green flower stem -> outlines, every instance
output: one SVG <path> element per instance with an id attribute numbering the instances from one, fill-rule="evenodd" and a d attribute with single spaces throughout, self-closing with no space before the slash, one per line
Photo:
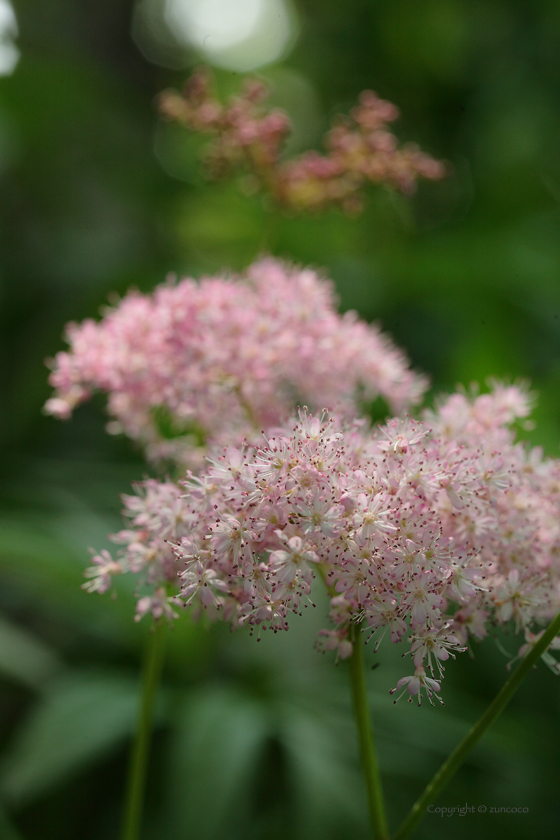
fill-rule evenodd
<path id="1" fill-rule="evenodd" d="M 163 621 L 154 626 L 147 643 L 142 680 L 142 692 L 135 736 L 128 774 L 122 840 L 138 840 L 140 833 L 143 804 L 153 720 L 153 713 L 163 662 L 166 625 Z"/>
<path id="2" fill-rule="evenodd" d="M 354 712 L 356 718 L 361 759 L 367 790 L 371 830 L 373 840 L 389 840 L 389 833 L 385 815 L 383 795 L 372 728 L 371 729 L 360 634 L 355 624 L 350 626 L 350 638 L 353 644 L 353 649 L 350 661 L 350 670 Z"/>
<path id="3" fill-rule="evenodd" d="M 560 633 L 560 613 L 553 621 L 507 681 L 486 711 L 450 756 L 443 764 L 429 783 L 394 836 L 393 840 L 404 840 L 409 837 L 426 812 L 427 806 L 433 802 L 465 760 L 470 751 L 503 710 L 523 680 L 555 637 Z"/>

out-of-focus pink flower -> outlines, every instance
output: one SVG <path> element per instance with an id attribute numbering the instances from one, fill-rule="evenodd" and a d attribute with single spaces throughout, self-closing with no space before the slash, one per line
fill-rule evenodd
<path id="1" fill-rule="evenodd" d="M 131 292 L 99 322 L 90 320 L 67 327 L 70 350 L 56 355 L 50 381 L 57 391 L 45 409 L 58 417 L 67 418 L 75 406 L 97 390 L 108 392 L 112 431 L 122 431 L 144 445 L 150 458 L 202 464 L 207 441 L 228 445 L 284 422 L 300 401 L 316 411 L 327 406 L 350 418 L 360 412 L 357 400 L 360 388 L 366 400 L 381 394 L 395 412 L 419 401 L 427 381 L 410 370 L 405 357 L 378 328 L 360 321 L 354 313 L 337 314 L 332 284 L 310 269 L 299 269 L 268 257 L 250 266 L 242 278 L 204 278 L 198 283 L 191 279 L 159 286 L 151 296 Z"/>

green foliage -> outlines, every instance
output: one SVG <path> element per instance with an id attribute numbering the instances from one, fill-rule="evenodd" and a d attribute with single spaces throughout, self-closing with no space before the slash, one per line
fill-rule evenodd
<path id="1" fill-rule="evenodd" d="M 106 754 L 133 731 L 138 689 L 137 681 L 120 675 L 112 676 L 102 673 L 82 673 L 76 671 L 50 682 L 42 698 L 19 731 L 5 757 L 0 780 L 0 789 L 5 800 L 11 803 L 20 804 L 47 791 Z"/>
<path id="2" fill-rule="evenodd" d="M 162 439 L 169 440 L 186 436 L 192 441 L 192 446 L 200 446 L 204 445 L 206 439 L 204 430 L 196 423 L 183 423 L 179 425 L 177 419 L 173 417 L 169 409 L 164 406 L 158 406 L 152 410 L 152 416 L 158 433 Z"/>
<path id="3" fill-rule="evenodd" d="M 58 672 L 62 667 L 56 652 L 52 650 L 30 632 L 0 617 L 0 673 L 5 678 L 35 690 L 40 691 L 45 681 Z"/>

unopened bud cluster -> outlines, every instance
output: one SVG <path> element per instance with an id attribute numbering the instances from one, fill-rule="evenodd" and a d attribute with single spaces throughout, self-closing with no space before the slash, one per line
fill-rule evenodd
<path id="1" fill-rule="evenodd" d="M 247 83 L 239 95 L 233 97 L 223 106 L 212 91 L 209 74 L 199 70 L 188 81 L 182 94 L 166 90 L 160 97 L 160 108 L 163 115 L 193 131 L 211 135 L 212 140 L 204 158 L 209 172 L 215 178 L 223 177 L 238 169 L 250 174 L 258 187 L 270 195 L 279 205 L 294 211 L 318 211 L 335 205 L 350 213 L 361 210 L 363 188 L 367 183 L 382 184 L 407 193 L 413 192 L 418 178 L 436 180 L 445 176 L 445 166 L 412 144 L 400 145 L 387 125 L 398 117 L 398 109 L 392 104 L 379 98 L 372 91 L 364 91 L 350 116 L 339 118 L 325 137 L 326 155 L 312 151 L 285 161 L 282 156 L 283 147 L 290 130 L 289 118 L 278 109 L 267 110 L 262 104 L 268 93 L 266 86 L 257 80 Z"/>

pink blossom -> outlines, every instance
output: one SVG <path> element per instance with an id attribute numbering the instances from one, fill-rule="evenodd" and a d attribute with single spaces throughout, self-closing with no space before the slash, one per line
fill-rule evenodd
<path id="1" fill-rule="evenodd" d="M 151 296 L 131 292 L 98 323 L 90 321 L 68 327 L 69 351 L 56 355 L 50 380 L 57 393 L 46 405 L 48 411 L 67 418 L 76 405 L 97 390 L 108 392 L 112 431 L 121 431 L 142 443 L 151 459 L 169 459 L 201 467 L 208 442 L 236 448 L 244 437 L 254 441 L 261 430 L 285 423 L 299 398 L 316 411 L 327 405 L 349 418 L 359 413 L 360 392 L 366 400 L 381 394 L 396 412 L 420 399 L 427 382 L 409 370 L 406 359 L 376 327 L 366 325 L 351 314 L 337 315 L 332 285 L 309 269 L 298 269 L 269 258 L 250 266 L 243 278 L 204 278 L 198 283 L 189 279 L 160 286 Z M 281 451 L 285 444 L 278 440 L 266 469 L 283 470 L 288 468 Z M 320 419 L 314 417 L 307 432 L 311 446 Z M 243 465 L 230 463 L 232 473 Z"/>
<path id="2" fill-rule="evenodd" d="M 426 676 L 425 671 L 423 667 L 417 667 L 414 675 L 401 678 L 394 689 L 391 689 L 390 694 L 393 694 L 403 688 L 403 692 L 399 696 L 394 702 L 398 701 L 406 689 L 410 696 L 408 699 L 411 703 L 414 696 L 418 696 L 418 705 L 420 708 L 422 701 L 422 691 L 426 691 L 429 702 L 433 706 L 433 699 L 434 695 L 443 706 L 443 701 L 433 692 L 440 692 L 441 688 L 440 682 Z"/>
<path id="3" fill-rule="evenodd" d="M 376 430 L 323 413 L 319 418 L 305 411 L 263 436 L 262 443 L 211 450 L 207 470 L 181 483 L 147 481 L 137 496 L 124 499 L 132 526 L 115 537 L 123 547 L 114 562 L 106 552 L 99 555 L 89 589 L 105 591 L 115 573 L 140 572 L 141 584 L 155 594 L 140 597 L 139 613 L 163 614 L 160 593 L 172 589 L 194 613 L 256 629 L 288 630 L 290 617 L 312 603 L 315 586 L 326 585 L 331 598 L 330 627 L 321 634 L 320 648 L 336 650 L 342 659 L 350 653 L 349 629 L 352 623 L 363 625 L 375 640 L 376 651 L 385 637 L 407 648 L 415 662 L 415 674 L 399 680 L 396 690 L 430 699 L 439 693 L 444 664 L 466 648 L 472 638 L 482 639 L 491 623 L 510 624 L 530 640 L 560 608 L 560 463 L 534 455 L 516 442 L 508 425 L 512 413 L 499 410 L 493 421 L 489 407 L 495 397 L 498 408 L 502 397 L 499 391 L 466 403 L 453 395 L 424 421 L 395 420 Z M 496 480 L 489 459 L 493 459 L 509 475 L 507 484 Z M 450 485 L 461 500 L 461 508 L 452 505 L 448 492 Z M 477 425 L 482 414 L 485 419 L 483 436 Z"/>

